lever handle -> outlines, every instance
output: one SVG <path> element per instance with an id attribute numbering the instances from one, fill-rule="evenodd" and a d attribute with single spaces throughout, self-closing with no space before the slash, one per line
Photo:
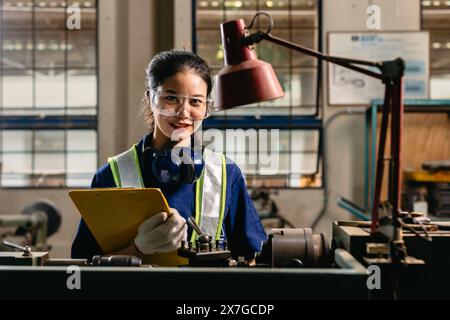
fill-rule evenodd
<path id="1" fill-rule="evenodd" d="M 209 236 L 203 231 L 201 229 L 193 217 L 192 216 L 188 218 L 188 222 L 191 227 L 196 231 L 199 236 L 198 240 L 199 240 L 200 243 L 204 243 L 206 244 L 210 242 L 211 241 L 211 237 Z"/>
<path id="2" fill-rule="evenodd" d="M 197 223 L 193 217 L 192 216 L 188 218 L 188 222 L 191 227 L 196 231 L 199 236 L 205 236 L 206 234 L 206 233 L 202 231 Z"/>
<path id="3" fill-rule="evenodd" d="M 31 247 L 27 246 L 21 246 L 15 243 L 5 240 L 3 241 L 3 245 L 7 246 L 11 248 L 16 249 L 23 252 L 24 254 L 24 256 L 31 256 Z"/>

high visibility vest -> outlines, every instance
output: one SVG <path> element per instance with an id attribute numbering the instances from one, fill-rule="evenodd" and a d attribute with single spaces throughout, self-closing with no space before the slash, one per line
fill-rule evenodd
<path id="1" fill-rule="evenodd" d="M 224 155 L 205 148 L 203 154 L 205 166 L 200 177 L 196 182 L 195 189 L 195 220 L 202 230 L 207 234 L 214 237 L 216 240 L 220 240 L 225 209 L 227 176 L 226 175 L 226 160 Z M 132 148 L 118 155 L 108 158 L 115 183 L 117 188 L 145 188 L 139 163 L 137 145 L 134 145 Z M 146 264 L 157 264 L 163 266 L 174 266 L 188 263 L 187 260 L 178 256 L 175 251 L 168 253 L 156 253 L 143 260 Z M 194 229 L 190 240 L 194 243 L 198 236 Z"/>

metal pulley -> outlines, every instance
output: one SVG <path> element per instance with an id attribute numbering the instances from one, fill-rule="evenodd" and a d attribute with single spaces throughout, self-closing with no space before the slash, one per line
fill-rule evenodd
<path id="1" fill-rule="evenodd" d="M 330 266 L 331 262 L 330 257 L 330 251 L 328 243 L 323 233 L 317 234 L 313 234 L 312 229 L 308 228 L 296 228 L 294 229 L 272 229 L 269 233 L 267 242 L 263 246 L 262 251 L 256 259 L 258 265 L 265 265 L 268 267 L 292 268 L 311 267 L 325 267 Z"/>

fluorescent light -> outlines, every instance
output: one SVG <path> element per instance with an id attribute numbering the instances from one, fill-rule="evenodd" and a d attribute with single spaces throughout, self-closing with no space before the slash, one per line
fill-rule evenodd
<path id="1" fill-rule="evenodd" d="M 219 49 L 216 53 L 216 59 L 219 60 L 223 60 L 224 57 L 224 53 L 222 49 Z"/>
<path id="2" fill-rule="evenodd" d="M 432 45 L 433 50 L 434 49 L 438 49 L 441 48 L 441 43 L 437 42 L 434 42 Z"/>
<path id="3" fill-rule="evenodd" d="M 7 44 L 3 46 L 6 51 L 11 51 L 15 49 L 15 46 L 11 43 L 7 43 Z"/>

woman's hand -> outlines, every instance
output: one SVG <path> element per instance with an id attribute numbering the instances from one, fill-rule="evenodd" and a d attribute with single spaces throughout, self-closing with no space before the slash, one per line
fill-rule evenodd
<path id="1" fill-rule="evenodd" d="M 187 229 L 186 220 L 180 215 L 176 209 L 170 208 L 172 215 L 168 217 L 167 212 L 161 212 L 152 216 L 140 225 L 137 236 L 134 240 L 134 244 L 141 254 L 147 255 L 159 252 L 170 252 L 178 249 L 182 240 L 187 240 Z"/>

